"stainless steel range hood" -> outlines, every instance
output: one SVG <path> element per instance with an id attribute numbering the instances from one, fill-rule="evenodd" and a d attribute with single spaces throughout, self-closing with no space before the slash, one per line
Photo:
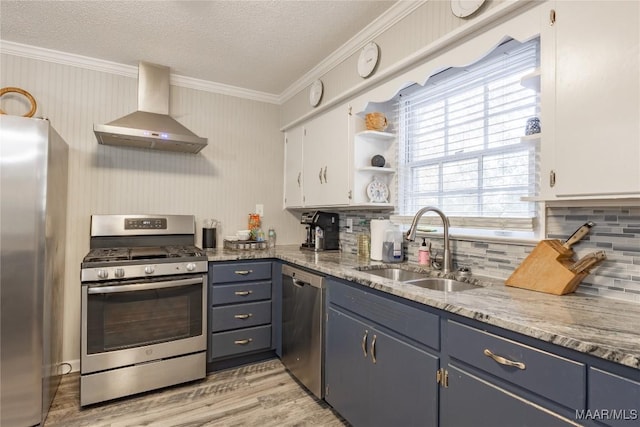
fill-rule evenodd
<path id="1" fill-rule="evenodd" d="M 185 127 L 169 115 L 169 94 L 170 88 L 168 67 L 148 63 L 140 62 L 138 80 L 138 110 L 104 125 L 94 125 L 94 132 L 100 144 L 120 146 L 126 146 L 159 150 L 196 153 L 203 149 L 207 144 L 207 139 L 199 137 Z"/>

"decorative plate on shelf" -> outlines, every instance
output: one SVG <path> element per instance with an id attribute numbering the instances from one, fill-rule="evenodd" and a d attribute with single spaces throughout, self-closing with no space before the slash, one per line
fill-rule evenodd
<path id="1" fill-rule="evenodd" d="M 369 198 L 371 203 L 388 203 L 389 190 L 386 184 L 378 180 L 378 178 L 374 177 L 372 182 L 368 184 L 367 189 L 367 194 Z"/>
<path id="2" fill-rule="evenodd" d="M 481 7 L 485 0 L 451 0 L 451 9 L 453 14 L 458 17 L 464 18 L 469 16 L 475 12 Z"/>
<path id="3" fill-rule="evenodd" d="M 370 42 L 363 48 L 359 56 L 358 61 L 357 67 L 358 73 L 361 77 L 366 78 L 372 74 L 378 62 L 379 56 L 379 48 L 377 44 L 373 42 Z"/>
<path id="4" fill-rule="evenodd" d="M 323 94 L 323 84 L 321 80 L 317 80 L 312 83 L 310 88 L 309 97 L 309 102 L 312 107 L 316 107 L 319 104 Z"/>

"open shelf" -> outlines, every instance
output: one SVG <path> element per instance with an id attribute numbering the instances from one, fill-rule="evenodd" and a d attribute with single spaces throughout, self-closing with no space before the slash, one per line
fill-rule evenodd
<path id="1" fill-rule="evenodd" d="M 394 133 L 370 130 L 366 130 L 356 134 L 357 137 L 363 137 L 367 140 L 373 140 L 388 141 L 390 142 L 394 140 L 396 136 Z"/>
<path id="2" fill-rule="evenodd" d="M 379 173 L 386 174 L 392 174 L 396 172 L 396 170 L 392 168 L 369 166 L 371 167 L 361 167 L 357 169 L 358 171 L 365 172 Z"/>
<path id="3" fill-rule="evenodd" d="M 541 72 L 539 68 L 533 72 L 522 77 L 521 80 L 521 85 L 524 87 L 535 90 L 536 92 L 540 92 Z"/>

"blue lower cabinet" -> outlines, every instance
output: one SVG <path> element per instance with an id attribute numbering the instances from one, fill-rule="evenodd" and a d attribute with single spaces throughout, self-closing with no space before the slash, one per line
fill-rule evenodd
<path id="1" fill-rule="evenodd" d="M 640 373 L 634 371 L 636 380 L 624 377 L 592 367 L 589 372 L 589 410 L 577 413 L 577 418 L 586 421 L 590 421 L 597 425 L 616 426 L 623 426 L 640 425 L 640 377 Z"/>
<path id="2" fill-rule="evenodd" d="M 354 426 L 367 426 L 369 417 L 369 405 L 368 388 L 370 366 L 371 362 L 365 354 L 362 348 L 363 344 L 367 349 L 366 335 L 369 331 L 367 325 L 329 307 L 326 334 L 325 381 L 325 399 L 331 406 Z"/>
<path id="3" fill-rule="evenodd" d="M 279 323 L 273 323 L 274 311 L 280 309 L 279 303 L 272 299 L 274 289 L 272 277 L 272 261 L 239 261 L 235 262 L 209 263 L 208 326 L 209 333 L 208 350 L 208 363 L 217 363 L 224 359 L 228 360 L 233 359 L 240 361 L 245 356 L 260 353 L 266 353 L 274 348 L 274 338 L 279 332 Z"/>
<path id="4" fill-rule="evenodd" d="M 355 427 L 422 426 L 437 426 L 437 391 L 436 374 L 439 363 L 438 357 L 386 333 L 363 320 L 357 319 L 340 310 L 330 307 L 328 313 L 326 337 L 325 381 L 326 387 L 325 400 L 339 413 Z"/>
<path id="5" fill-rule="evenodd" d="M 446 389 L 442 394 L 442 400 L 440 416 L 440 425 L 455 427 L 547 427 L 576 425 L 574 421 L 560 416 L 537 405 L 478 376 L 472 374 L 455 366 L 447 365 L 448 384 Z"/>

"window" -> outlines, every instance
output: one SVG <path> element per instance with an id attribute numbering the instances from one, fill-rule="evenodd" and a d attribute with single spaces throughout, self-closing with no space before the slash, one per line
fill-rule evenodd
<path id="1" fill-rule="evenodd" d="M 535 203 L 522 201 L 521 197 L 535 195 L 537 179 L 537 140 L 524 137 L 527 119 L 539 115 L 538 93 L 520 84 L 522 77 L 535 71 L 539 63 L 539 39 L 523 43 L 512 40 L 504 43 L 482 60 L 467 67 L 447 69 L 429 78 L 424 86 L 414 85 L 403 90 L 398 97 L 399 169 L 398 214 L 411 215 L 424 206 L 438 206 L 450 217 L 452 225 L 473 228 L 492 228 L 532 230 L 536 211 Z"/>

